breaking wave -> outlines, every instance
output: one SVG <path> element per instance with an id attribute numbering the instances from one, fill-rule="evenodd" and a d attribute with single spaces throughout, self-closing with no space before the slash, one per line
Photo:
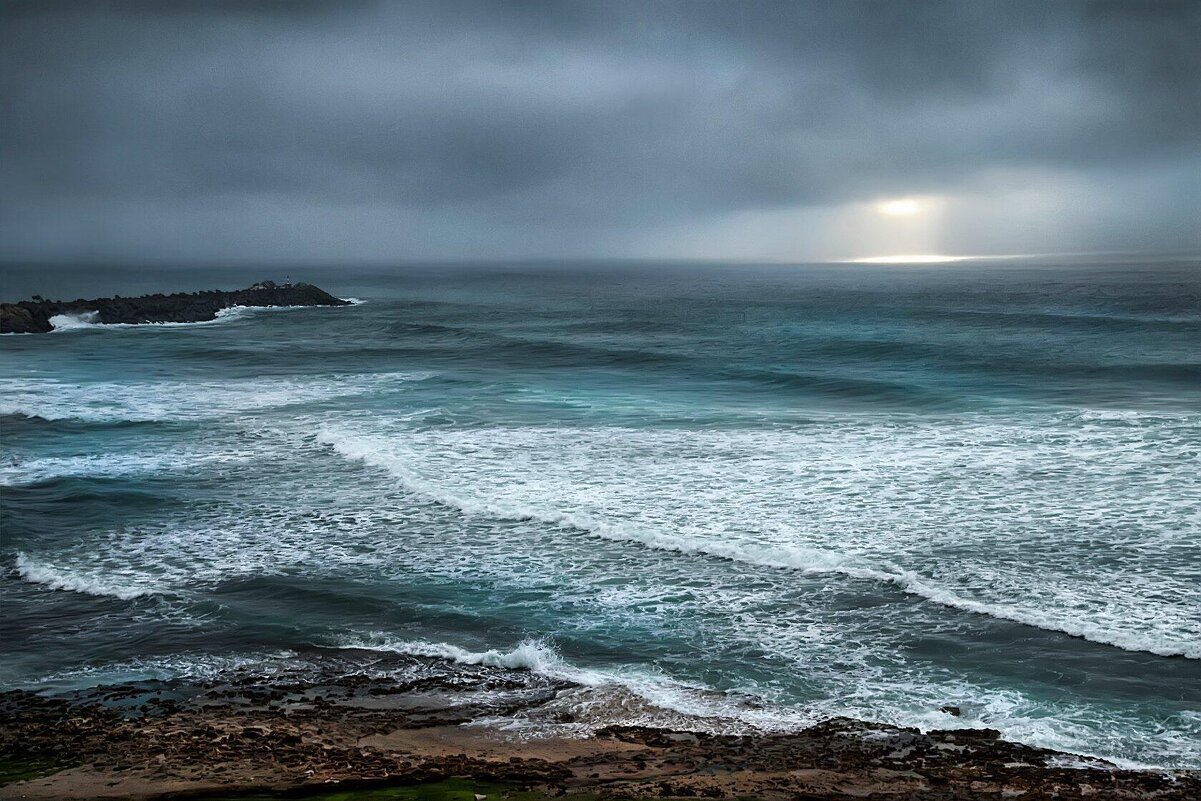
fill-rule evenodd
<path id="1" fill-rule="evenodd" d="M 72 314 L 53 315 L 49 319 L 54 332 L 65 332 L 83 330 L 114 329 L 147 329 L 201 326 L 237 320 L 258 312 L 281 311 L 314 308 L 309 306 L 230 306 L 216 311 L 214 319 L 182 322 L 166 321 L 150 321 L 139 323 L 103 323 L 98 321 L 98 311 L 89 311 Z M 359 305 L 364 302 L 353 298 L 349 301 L 354 305 Z"/>
<path id="2" fill-rule="evenodd" d="M 55 331 L 64 331 L 98 326 L 98 311 L 88 311 L 75 314 L 64 314 L 51 316 L 48 320 Z"/>
<path id="3" fill-rule="evenodd" d="M 128 601 L 157 594 L 156 590 L 145 587 L 126 584 L 116 584 L 104 579 L 33 560 L 23 553 L 17 553 L 15 567 L 19 576 L 27 582 L 44 586 L 51 590 L 72 592 L 100 597 L 109 597 Z"/>
<path id="4" fill-rule="evenodd" d="M 583 733 L 609 725 L 619 724 L 727 734 L 795 730 L 812 724 L 826 715 L 814 710 L 771 708 L 747 703 L 747 697 L 735 696 L 659 674 L 621 669 L 603 671 L 581 668 L 565 660 L 553 645 L 539 639 L 526 639 L 509 650 L 472 651 L 453 644 L 411 640 L 395 640 L 379 634 L 346 638 L 336 647 L 346 650 L 366 650 L 442 660 L 451 664 L 526 671 L 550 680 L 578 685 L 543 707 L 526 711 L 517 717 L 481 721 L 510 728 L 562 728 L 563 717 L 575 721 L 566 728 Z"/>
<path id="5" fill-rule="evenodd" d="M 338 646 L 347 649 L 381 651 L 449 661 L 457 664 L 530 671 L 551 678 L 583 684 L 598 684 L 607 681 L 601 674 L 576 668 L 567 663 L 552 646 L 539 640 L 524 640 L 508 652 L 495 649 L 475 652 L 451 644 L 420 641 L 397 641 L 377 634 L 364 638 L 353 638 Z"/>
<path id="6" fill-rule="evenodd" d="M 560 691 L 553 700 L 514 715 L 480 720 L 476 723 L 521 731 L 584 735 L 614 724 L 723 735 L 796 732 L 832 717 L 846 716 L 923 729 L 973 728 L 982 725 L 998 728 L 1007 739 L 1035 744 L 1090 758 L 1102 757 L 1127 769 L 1150 768 L 1146 763 L 1081 748 L 1073 722 L 1078 710 L 1061 709 L 1062 718 L 1033 713 L 1037 704 L 1019 695 L 966 686 L 959 687 L 952 695 L 979 698 L 977 715 L 957 719 L 940 712 L 909 709 L 883 709 L 866 699 L 856 699 L 854 687 L 847 689 L 848 695 L 800 706 L 775 703 L 753 694 L 720 691 L 660 674 L 620 668 L 594 670 L 578 667 L 565 660 L 551 644 L 539 639 L 527 639 L 509 650 L 472 651 L 449 643 L 391 639 L 380 633 L 344 638 L 337 647 L 346 650 L 365 650 L 444 660 L 452 665 L 479 666 L 525 671 L 555 681 L 566 681 L 578 686 Z M 1170 763 L 1186 766 L 1194 763 L 1187 737 L 1162 741 Z"/>
<path id="7" fill-rule="evenodd" d="M 793 570 L 808 574 L 837 574 L 857 579 L 886 583 L 906 593 L 951 608 L 1076 637 L 1132 651 L 1201 660 L 1201 640 L 1114 630 L 1088 621 L 1069 620 L 1042 610 L 976 600 L 936 585 L 923 576 L 889 562 L 867 563 L 861 559 L 815 548 L 770 545 L 747 542 L 715 541 L 704 537 L 670 533 L 628 524 L 616 525 L 584 515 L 459 494 L 425 478 L 408 467 L 400 457 L 380 447 L 374 439 L 324 429 L 318 434 L 317 441 L 334 449 L 340 456 L 388 471 L 404 488 L 439 504 L 469 514 L 517 522 L 532 521 L 574 530 L 612 541 L 638 544 L 659 551 L 718 558 L 763 567 Z"/>

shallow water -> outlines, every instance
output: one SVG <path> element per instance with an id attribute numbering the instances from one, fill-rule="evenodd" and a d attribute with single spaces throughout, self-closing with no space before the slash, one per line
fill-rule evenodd
<path id="1" fill-rule="evenodd" d="M 1015 740 L 1142 764 L 1201 767 L 1201 263 L 1104 261 L 1084 263 L 962 263 L 923 268 L 869 266 L 539 265 L 288 271 L 362 305 L 333 309 L 246 310 L 207 324 L 127 327 L 74 326 L 59 333 L 3 337 L 3 614 L 0 683 L 45 686 L 193 673 L 349 646 L 387 649 L 537 670 L 599 687 L 622 686 L 668 711 L 705 715 L 713 727 L 788 728 L 834 713 L 928 727 L 991 725 Z M 3 294 L 87 295 L 242 286 L 269 276 L 263 270 L 184 272 L 8 269 Z M 963 707 L 959 719 L 937 711 L 946 703 Z"/>

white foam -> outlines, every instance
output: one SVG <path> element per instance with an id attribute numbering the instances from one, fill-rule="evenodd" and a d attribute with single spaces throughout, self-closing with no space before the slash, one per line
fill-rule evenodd
<path id="1" fill-rule="evenodd" d="M 391 372 L 371 374 L 329 375 L 297 378 L 247 379 L 220 381 L 100 382 L 77 383 L 41 378 L 16 379 L 0 400 L 0 414 L 14 414 L 51 420 L 79 420 L 89 422 L 148 422 L 178 420 L 203 420 L 291 405 L 316 402 L 383 391 L 406 382 L 424 380 L 432 375 L 424 372 Z"/>
<path id="2" fill-rule="evenodd" d="M 844 684 L 844 695 L 801 707 L 767 703 L 751 694 L 730 694 L 638 669 L 589 670 L 567 663 L 554 647 L 541 640 L 525 640 L 511 650 L 472 651 L 447 643 L 391 640 L 379 633 L 368 636 L 348 638 L 341 647 L 353 650 L 371 650 L 442 659 L 452 663 L 516 669 L 580 685 L 560 693 L 555 699 L 511 717 L 483 718 L 474 724 L 522 731 L 530 734 L 585 735 L 607 726 L 624 725 L 729 735 L 795 732 L 832 717 L 847 717 L 924 730 L 977 728 L 983 725 L 999 729 L 1007 739 L 1078 755 L 1081 768 L 1100 756 L 1083 749 L 1100 727 L 1118 739 L 1106 751 L 1119 746 L 1120 736 L 1112 734 L 1115 721 L 1087 721 L 1088 713 L 1075 707 L 1060 710 L 1062 716 L 1049 716 L 1036 703 L 1018 693 L 992 690 L 965 683 L 954 685 L 924 682 L 907 690 L 923 700 L 915 709 L 882 704 L 884 687 Z M 1184 734 L 1167 739 L 1161 735 L 1164 757 L 1183 768 L 1195 763 L 1191 751 L 1194 741 Z M 983 700 L 975 716 L 955 718 L 937 711 L 938 698 L 970 697 Z M 1109 753 L 1102 757 L 1124 768 L 1145 769 L 1156 766 Z"/>
<path id="3" fill-rule="evenodd" d="M 235 319 L 259 312 L 269 312 L 288 311 L 317 308 L 323 308 L 314 306 L 300 305 L 254 306 L 235 305 L 235 306 L 226 307 L 216 312 L 216 320 L 228 320 Z M 216 321 L 203 321 L 207 323 Z"/>
<path id="4" fill-rule="evenodd" d="M 97 326 L 98 311 L 86 311 L 76 314 L 66 314 L 50 316 L 49 321 L 54 331 L 63 331 Z"/>
<path id="5" fill-rule="evenodd" d="M 234 305 L 217 310 L 213 319 L 182 322 L 166 321 L 148 321 L 140 323 L 102 323 L 98 321 L 98 311 L 87 311 L 74 314 L 55 315 L 48 318 L 55 332 L 111 329 L 115 330 L 136 329 L 176 328 L 209 325 L 241 319 L 252 313 L 304 309 L 310 309 L 316 307 L 303 305 L 267 306 L 250 306 Z M 363 302 L 351 298 L 352 305 L 358 305 Z"/>
<path id="6" fill-rule="evenodd" d="M 909 571 L 900 571 L 895 574 L 882 574 L 877 577 L 881 580 L 890 581 L 909 593 L 946 606 L 974 613 L 1007 620 L 1049 631 L 1056 631 L 1097 643 L 1111 645 L 1125 650 L 1150 653 L 1161 656 L 1181 656 L 1191 659 L 1201 659 L 1201 640 L 1179 640 L 1152 632 L 1146 633 L 1115 630 L 1080 620 L 1065 619 L 1058 613 L 1014 605 L 1005 605 L 974 600 L 937 586 Z"/>
<path id="7" fill-rule="evenodd" d="M 371 650 L 440 659 L 457 664 L 523 670 L 555 680 L 570 682 L 578 686 L 547 706 L 523 713 L 518 719 L 489 719 L 483 723 L 514 728 L 545 728 L 562 718 L 558 711 L 568 712 L 574 723 L 569 727 L 580 734 L 614 724 L 650 726 L 680 730 L 731 733 L 795 730 L 815 722 L 821 717 L 794 709 L 752 707 L 710 689 L 633 668 L 617 668 L 605 671 L 580 668 L 566 661 L 553 646 L 542 640 L 526 639 L 508 651 L 493 649 L 475 652 L 452 644 L 409 640 L 393 640 L 380 633 L 346 638 L 339 647 L 350 650 Z"/>
<path id="8" fill-rule="evenodd" d="M 215 464 L 222 465 L 245 461 L 253 458 L 252 452 L 223 450 L 218 452 L 189 451 L 180 449 L 170 453 L 155 453 L 121 452 L 63 457 L 41 457 L 20 461 L 14 456 L 0 466 L 0 486 L 16 486 L 47 481 L 64 477 L 113 478 L 152 474 L 157 475 L 176 474 Z"/>
<path id="9" fill-rule="evenodd" d="M 32 689 L 44 690 L 53 685 L 66 688 L 94 687 L 106 684 L 140 681 L 184 679 L 198 681 L 212 680 L 232 671 L 249 671 L 259 675 L 269 675 L 294 669 L 297 653 L 288 649 L 274 652 L 240 655 L 220 655 L 204 653 L 182 653 L 159 657 L 65 669 L 41 676 L 24 685 Z"/>
<path id="10" fill-rule="evenodd" d="M 208 325 L 241 317 L 250 307 L 229 307 L 218 311 L 214 319 L 185 322 L 159 321 L 149 321 L 141 323 L 103 323 L 98 321 L 98 312 L 92 311 L 75 314 L 54 315 L 49 318 L 53 333 L 62 333 L 87 330 L 111 330 L 172 328 Z"/>
<path id="11" fill-rule="evenodd" d="M 432 643 L 424 641 L 397 641 L 378 633 L 365 637 L 349 638 L 341 647 L 348 649 L 371 650 L 440 659 L 463 665 L 473 665 L 530 671 L 545 676 L 581 684 L 596 684 L 605 683 L 606 679 L 600 674 L 576 668 L 565 662 L 553 647 L 542 641 L 530 639 L 523 641 L 509 651 L 492 649 L 476 652 L 446 643 Z"/>
<path id="12" fill-rule="evenodd" d="M 615 724 L 723 734 L 767 733 L 797 731 L 832 717 L 842 716 L 924 730 L 990 727 L 999 729 L 1006 739 L 1077 755 L 1085 759 L 1104 758 L 1126 769 L 1147 769 L 1159 767 L 1151 762 L 1120 756 L 1140 729 L 1132 720 L 1098 718 L 1096 710 L 1070 705 L 1048 707 L 1018 692 L 989 688 L 969 682 L 928 676 L 897 677 L 901 684 L 893 687 L 876 675 L 868 683 L 843 675 L 838 695 L 800 707 L 773 703 L 753 693 L 733 695 L 637 668 L 585 669 L 566 662 L 554 647 L 538 639 L 524 641 L 510 651 L 472 651 L 445 643 L 389 640 L 384 634 L 346 640 L 345 648 L 364 648 L 438 658 L 460 664 L 520 669 L 580 685 L 545 705 L 521 713 L 516 719 L 489 719 L 481 723 L 528 730 L 586 733 Z M 1177 726 L 1152 735 L 1163 762 L 1178 767 L 1196 766 L 1197 724 L 1185 713 Z M 966 717 L 951 717 L 937 710 L 949 698 L 976 698 Z M 908 695 L 911 704 L 898 706 L 895 700 Z M 565 725 L 558 722 L 565 717 L 573 722 Z"/>
<path id="13" fill-rule="evenodd" d="M 389 471 L 407 490 L 466 513 L 516 521 L 534 521 L 580 531 L 609 540 L 634 543 L 662 551 L 714 557 L 765 567 L 795 570 L 810 574 L 827 573 L 890 584 L 907 593 L 952 608 L 1023 624 L 1133 651 L 1201 660 L 1201 621 L 1177 623 L 1181 630 L 1177 637 L 1163 631 L 1119 628 L 1116 621 L 1097 621 L 1058 610 L 1047 610 L 1027 605 L 975 599 L 936 583 L 931 579 L 887 560 L 789 544 L 775 545 L 748 539 L 722 539 L 703 529 L 679 527 L 676 534 L 629 521 L 614 523 L 593 515 L 480 495 L 462 488 L 453 489 L 425 477 L 411 467 L 421 457 L 383 438 L 358 436 L 341 430 L 323 429 L 317 439 L 343 456 Z"/>
<path id="14" fill-rule="evenodd" d="M 117 584 L 107 578 L 56 566 L 31 559 L 23 553 L 17 553 L 15 568 L 22 579 L 31 583 L 42 585 L 52 590 L 73 592 L 94 596 L 116 598 L 122 600 L 131 600 L 156 594 L 156 590 L 149 587 L 130 584 Z"/>
<path id="15" fill-rule="evenodd" d="M 231 486 L 245 486 L 270 469 L 272 498 L 252 493 L 102 534 L 53 557 L 55 566 L 85 565 L 89 575 L 139 587 L 146 569 L 175 595 L 259 576 L 300 573 L 362 582 L 365 593 L 384 577 L 415 587 L 418 597 L 459 614 L 456 587 L 480 587 L 479 600 L 497 597 L 528 605 L 530 629 L 573 643 L 595 629 L 606 645 L 622 642 L 634 666 L 590 670 L 567 664 L 537 641 L 528 648 L 472 649 L 398 636 L 393 644 L 454 661 L 579 676 L 584 686 L 553 702 L 582 725 L 625 720 L 718 731 L 779 727 L 837 714 L 924 728 L 992 726 L 1014 741 L 1178 768 L 1196 764 L 1197 722 L 1169 711 L 1154 719 L 1141 701 L 1101 703 L 1073 694 L 1027 696 L 996 676 L 974 684 L 958 660 L 916 660 L 907 648 L 910 632 L 950 630 L 952 637 L 995 625 L 857 581 L 821 579 L 842 574 L 955 603 L 982 604 L 981 614 L 999 617 L 1008 612 L 1042 616 L 1047 629 L 1083 626 L 1102 637 L 1148 640 L 1146 650 L 1195 643 L 1196 574 L 1188 504 L 1200 485 L 1192 472 L 1198 417 L 1130 416 L 1119 424 L 1066 413 L 1046 425 L 969 420 L 872 423 L 830 421 L 767 431 L 429 426 L 403 400 L 392 410 L 363 415 L 321 407 L 308 416 L 273 416 L 261 445 L 274 461 L 227 474 Z M 738 687 L 765 700 L 761 711 L 657 673 Z M 687 631 L 705 644 L 704 666 L 691 667 Z M 322 496 L 320 507 L 298 510 L 288 499 Z M 599 547 L 592 536 L 652 548 Z M 1016 661 L 1042 653 L 1043 641 L 1014 653 Z M 961 719 L 937 711 L 947 702 L 964 706 Z M 1050 649 L 1085 647 L 1047 637 Z M 554 725 L 534 715 L 521 726 Z M 675 553 L 730 559 L 680 559 Z"/>

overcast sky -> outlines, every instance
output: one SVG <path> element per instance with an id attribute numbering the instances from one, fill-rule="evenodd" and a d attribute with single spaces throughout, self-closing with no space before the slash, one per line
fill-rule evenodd
<path id="1" fill-rule="evenodd" d="M 633 257 L 814 260 L 914 253 L 988 254 L 1201 248 L 1201 0 L 928 2 L 522 3 L 229 2 L 79 3 L 6 1 L 0 9 L 0 259 L 105 261 L 399 261 L 422 258 Z"/>

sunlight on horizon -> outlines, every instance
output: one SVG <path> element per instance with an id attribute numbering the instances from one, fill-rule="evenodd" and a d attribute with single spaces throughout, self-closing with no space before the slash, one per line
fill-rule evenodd
<path id="1" fill-rule="evenodd" d="M 936 254 L 899 254 L 893 255 L 881 256 L 851 259 L 850 262 L 857 263 L 880 264 L 916 264 L 953 262 L 967 260 L 973 257 Z"/>

